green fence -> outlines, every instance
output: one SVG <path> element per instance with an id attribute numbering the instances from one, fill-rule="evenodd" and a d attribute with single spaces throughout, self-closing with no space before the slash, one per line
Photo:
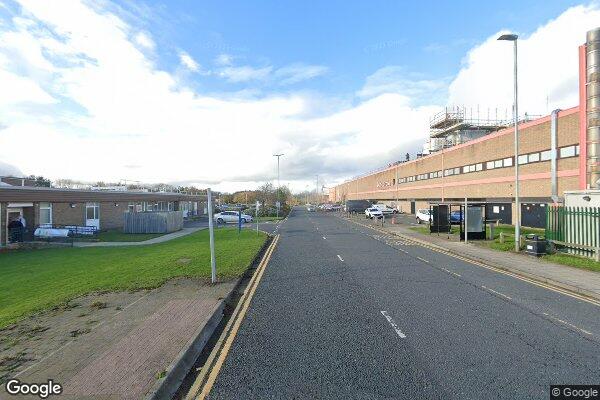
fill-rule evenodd
<path id="1" fill-rule="evenodd" d="M 594 251 L 584 247 L 597 248 L 600 246 L 600 208 L 594 207 L 578 207 L 548 206 L 546 213 L 546 225 L 545 234 L 547 239 L 566 243 L 570 252 L 577 254 L 588 256 L 594 255 Z M 585 246 L 583 247 L 574 247 L 576 246 Z M 568 246 L 570 244 L 575 246 Z"/>

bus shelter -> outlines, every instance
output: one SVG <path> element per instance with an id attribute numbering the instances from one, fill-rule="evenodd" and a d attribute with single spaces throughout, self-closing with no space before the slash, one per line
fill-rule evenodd
<path id="1" fill-rule="evenodd" d="M 429 203 L 430 215 L 430 233 L 450 233 L 453 225 L 458 225 L 460 240 L 465 240 L 465 232 L 468 240 L 486 240 L 487 224 L 486 218 L 488 202 L 466 201 L 461 202 L 457 201 L 454 202 L 433 202 Z"/>

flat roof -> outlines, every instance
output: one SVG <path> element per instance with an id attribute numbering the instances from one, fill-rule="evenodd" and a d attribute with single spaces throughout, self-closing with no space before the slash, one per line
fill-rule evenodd
<path id="1" fill-rule="evenodd" d="M 194 195 L 179 193 L 153 192 L 117 191 L 99 191 L 75 189 L 65 189 L 41 187 L 13 186 L 2 186 L 0 189 L 0 202 L 30 202 L 34 201 L 53 202 L 100 202 L 123 201 L 195 201 L 206 200 L 206 195 Z"/>

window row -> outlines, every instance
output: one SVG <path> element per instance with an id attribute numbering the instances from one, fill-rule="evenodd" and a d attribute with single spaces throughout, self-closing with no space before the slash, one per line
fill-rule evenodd
<path id="1" fill-rule="evenodd" d="M 512 167 L 514 164 L 514 156 L 500 159 L 457 167 L 449 168 L 442 171 L 436 171 L 400 178 L 398 180 L 398 184 L 423 180 L 439 178 L 443 176 L 450 176 L 500 168 Z M 552 156 L 551 150 L 544 151 L 520 155 L 518 158 L 519 165 L 531 163 L 551 160 Z M 558 148 L 558 158 L 562 159 L 565 158 L 574 157 L 579 155 L 579 145 L 572 145 Z"/>

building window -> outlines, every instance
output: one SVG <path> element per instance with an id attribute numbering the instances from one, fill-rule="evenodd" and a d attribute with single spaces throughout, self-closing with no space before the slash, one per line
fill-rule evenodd
<path id="1" fill-rule="evenodd" d="M 454 170 L 454 174 L 456 175 L 460 174 L 460 167 L 456 167 Z"/>
<path id="2" fill-rule="evenodd" d="M 39 204 L 40 213 L 39 222 L 40 225 L 52 225 L 52 204 L 47 202 L 44 202 Z"/>
<path id="3" fill-rule="evenodd" d="M 128 212 L 132 213 L 135 212 L 135 203 L 129 202 L 128 205 Z"/>
<path id="4" fill-rule="evenodd" d="M 476 171 L 482 171 L 483 169 L 483 165 L 482 163 L 478 163 L 477 165 L 476 163 Z"/>
<path id="5" fill-rule="evenodd" d="M 528 155 L 519 155 L 518 158 L 518 165 L 527 164 L 528 160 Z"/>
<path id="6" fill-rule="evenodd" d="M 575 151 L 576 155 L 579 155 L 580 153 L 580 146 L 578 145 L 575 146 Z"/>
<path id="7" fill-rule="evenodd" d="M 567 146 L 569 147 L 564 147 L 560 149 L 560 158 L 563 158 L 574 157 L 576 152 L 575 146 Z"/>
<path id="8" fill-rule="evenodd" d="M 86 203 L 86 219 L 90 220 L 94 220 L 99 219 L 99 203 Z"/>
<path id="9" fill-rule="evenodd" d="M 502 168 L 503 166 L 503 160 L 495 160 L 494 163 L 495 168 Z"/>
<path id="10" fill-rule="evenodd" d="M 488 161 L 486 164 L 486 169 L 490 170 L 495 168 L 495 162 L 493 161 Z"/>
<path id="11" fill-rule="evenodd" d="M 506 167 L 510 167 L 514 164 L 513 163 L 512 157 L 508 157 L 503 160 L 503 166 Z"/>
<path id="12" fill-rule="evenodd" d="M 540 156 L 540 160 L 542 161 L 546 161 L 551 160 L 552 156 L 552 150 L 547 150 L 542 152 L 541 152 Z"/>
<path id="13" fill-rule="evenodd" d="M 533 153 L 528 155 L 528 161 L 529 163 L 538 162 L 540 159 L 540 154 L 538 153 Z"/>
<path id="14" fill-rule="evenodd" d="M 168 211 L 174 211 L 174 202 L 168 202 Z"/>
<path id="15" fill-rule="evenodd" d="M 469 166 L 464 166 L 463 169 L 463 173 L 468 173 L 469 171 Z"/>

